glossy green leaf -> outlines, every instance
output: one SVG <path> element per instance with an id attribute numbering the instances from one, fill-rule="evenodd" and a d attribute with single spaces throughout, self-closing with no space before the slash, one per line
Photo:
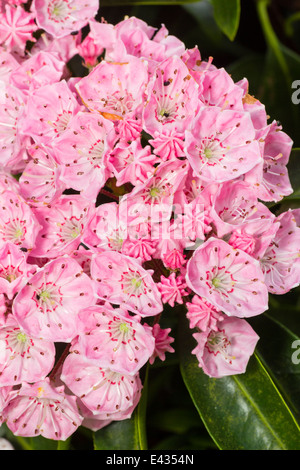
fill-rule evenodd
<path id="1" fill-rule="evenodd" d="M 300 396 L 299 392 L 300 388 L 300 335 L 295 328 L 286 326 L 282 320 L 276 318 L 276 313 L 274 310 L 253 318 L 249 322 L 260 337 L 257 346 L 257 353 L 269 372 L 285 400 L 288 404 L 299 424 L 300 422 Z M 285 306 L 283 304 L 280 310 L 287 316 L 294 316 L 296 321 L 299 323 L 299 310 L 289 311 L 285 310 Z"/>
<path id="2" fill-rule="evenodd" d="M 184 381 L 197 410 L 212 438 L 220 449 L 225 450 L 300 450 L 300 431 L 295 419 L 281 394 L 257 355 L 253 355 L 249 361 L 246 373 L 216 379 L 208 377 L 198 366 L 198 361 L 191 351 L 196 345 L 188 326 L 187 321 L 183 318 L 180 330 L 180 351 L 181 371 Z"/>
<path id="3" fill-rule="evenodd" d="M 147 390 L 147 381 L 148 373 L 147 373 L 143 388 L 142 395 L 139 403 L 132 415 L 133 416 L 129 419 L 118 421 L 114 421 L 107 426 L 94 433 L 93 440 L 94 438 L 94 450 L 147 450 L 146 423 Z"/>
<path id="4" fill-rule="evenodd" d="M 237 33 L 239 26 L 241 9 L 240 0 L 211 0 L 214 10 L 214 16 L 217 24 L 224 34 L 232 41 L 233 41 Z"/>

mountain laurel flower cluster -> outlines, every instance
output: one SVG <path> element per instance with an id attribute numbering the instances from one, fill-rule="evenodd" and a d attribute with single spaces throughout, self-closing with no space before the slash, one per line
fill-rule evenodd
<path id="1" fill-rule="evenodd" d="M 164 360 L 173 351 L 174 333 L 164 324 L 165 312 L 177 316 L 177 305 L 186 317 L 194 343 L 191 352 L 207 376 L 216 378 L 244 373 L 259 338 L 247 320 L 266 311 L 270 294 L 282 295 L 298 285 L 300 280 L 300 209 L 289 210 L 278 215 L 273 214 L 266 203 L 280 201 L 293 192 L 286 169 L 293 142 L 276 121 L 270 122 L 263 104 L 249 94 L 247 78 L 235 83 L 226 71 L 202 57 L 198 47 L 189 49 L 163 25 L 157 29 L 132 16 L 115 25 L 97 19 L 99 0 L 34 0 L 29 4 L 21 0 L 2 0 L 0 15 L 0 419 L 16 436 L 39 436 L 64 441 L 81 425 L 96 432 L 113 421 L 128 419 L 139 402 L 143 385 L 142 366 Z M 75 56 L 79 57 L 85 72 L 76 77 L 68 65 Z"/>

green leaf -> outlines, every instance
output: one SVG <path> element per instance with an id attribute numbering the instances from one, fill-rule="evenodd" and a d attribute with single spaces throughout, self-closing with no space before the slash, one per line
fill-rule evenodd
<path id="1" fill-rule="evenodd" d="M 300 430 L 292 413 L 266 369 L 256 355 L 251 356 L 246 373 L 233 376 L 229 376 L 218 379 L 210 378 L 199 368 L 197 358 L 190 353 L 196 344 L 189 329 L 186 319 L 182 319 L 182 324 L 180 328 L 180 351 L 181 371 L 184 381 L 192 399 L 208 431 L 218 447 L 223 450 L 300 450 Z"/>
<path id="2" fill-rule="evenodd" d="M 114 421 L 107 426 L 94 433 L 94 450 L 147 450 L 146 423 L 147 390 L 148 374 L 148 369 L 146 370 L 146 376 L 140 401 L 133 413 L 131 418 L 129 419 L 118 421 Z"/>
<path id="3" fill-rule="evenodd" d="M 13 436 L 13 437 L 16 441 L 17 445 L 21 447 L 24 450 L 57 450 L 60 441 L 56 441 L 51 439 L 47 439 L 42 436 L 33 437 L 29 437 Z"/>
<path id="4" fill-rule="evenodd" d="M 276 318 L 276 312 L 270 311 L 262 315 L 252 318 L 250 322 L 252 326 L 260 337 L 257 346 L 257 353 L 264 364 L 270 372 L 270 374 L 284 398 L 289 405 L 296 419 L 300 424 L 300 396 L 299 392 L 300 386 L 300 378 L 299 355 L 297 349 L 300 349 L 300 334 L 292 328 L 288 327 L 280 320 Z M 287 316 L 293 316 L 299 322 L 299 310 L 287 311 L 283 305 L 280 310 Z"/>
<path id="5" fill-rule="evenodd" d="M 211 0 L 214 10 L 214 16 L 217 24 L 224 34 L 232 41 L 233 41 L 237 33 L 239 26 L 241 9 L 240 0 Z"/>

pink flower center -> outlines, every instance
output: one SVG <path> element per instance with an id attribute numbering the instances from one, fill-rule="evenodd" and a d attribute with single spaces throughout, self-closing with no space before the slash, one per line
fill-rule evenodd
<path id="1" fill-rule="evenodd" d="M 48 7 L 48 11 L 49 19 L 55 22 L 63 22 L 70 18 L 71 7 L 68 1 L 66 0 L 52 0 L 51 2 L 50 0 Z"/>
<path id="2" fill-rule="evenodd" d="M 224 360 L 230 364 L 232 364 L 232 360 L 236 358 L 230 354 L 230 348 L 231 344 L 224 332 L 224 330 L 216 331 L 212 330 L 209 335 L 207 339 L 206 348 L 208 352 L 215 355 L 220 354 L 223 356 Z"/>
<path id="3" fill-rule="evenodd" d="M 121 113 L 119 114 L 124 115 L 126 114 L 132 110 L 134 104 L 134 100 L 131 94 L 123 91 L 124 92 L 117 91 L 105 99 L 103 97 L 102 99 L 104 107 L 109 111 L 115 113 Z"/>
<path id="4" fill-rule="evenodd" d="M 69 123 L 70 119 L 72 115 L 72 112 L 70 111 L 63 110 L 62 113 L 58 114 L 57 119 L 54 121 L 49 121 L 49 123 L 54 129 L 55 133 L 59 135 L 60 134 L 64 131 L 65 131 Z"/>
<path id="5" fill-rule="evenodd" d="M 225 152 L 226 148 L 222 144 L 219 138 L 213 137 L 212 136 L 207 138 L 202 139 L 200 145 L 195 147 L 199 153 L 200 158 L 203 163 L 203 166 L 207 165 L 210 166 L 214 166 L 218 164 L 222 161 L 225 156 Z"/>
<path id="6" fill-rule="evenodd" d="M 24 221 L 20 221 L 17 217 L 16 219 L 9 220 L 4 226 L 0 227 L 0 233 L 3 238 L 8 241 L 10 241 L 16 244 L 22 244 L 20 243 L 25 239 L 26 229 L 24 225 Z"/>

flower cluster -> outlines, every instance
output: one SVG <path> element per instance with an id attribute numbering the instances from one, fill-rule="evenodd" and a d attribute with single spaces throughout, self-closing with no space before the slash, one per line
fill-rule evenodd
<path id="1" fill-rule="evenodd" d="M 224 69 L 215 67 L 212 59 L 203 60 L 197 47 L 188 49 L 162 25 L 158 30 L 134 17 L 125 19 L 116 25 L 95 21 L 99 1 L 65 0 L 33 0 L 30 6 L 22 1 L 3 1 L 0 16 L 0 166 L 0 420 L 16 435 L 65 440 L 81 425 L 93 430 L 100 429 L 112 421 L 129 418 L 140 399 L 142 387 L 141 370 L 146 363 L 165 359 L 167 352 L 173 352 L 171 329 L 159 326 L 165 305 L 185 304 L 186 315 L 196 342 L 193 352 L 205 374 L 214 377 L 243 373 L 258 341 L 258 336 L 247 321 L 248 317 L 261 314 L 268 309 L 268 294 L 285 294 L 300 282 L 300 210 L 291 210 L 275 216 L 264 202 L 279 201 L 292 192 L 287 170 L 292 141 L 275 121 L 269 123 L 264 105 L 250 95 L 246 78 L 236 84 Z M 86 76 L 72 76 L 67 64 L 77 54 L 86 68 Z M 82 27 L 89 29 L 83 38 Z"/>

